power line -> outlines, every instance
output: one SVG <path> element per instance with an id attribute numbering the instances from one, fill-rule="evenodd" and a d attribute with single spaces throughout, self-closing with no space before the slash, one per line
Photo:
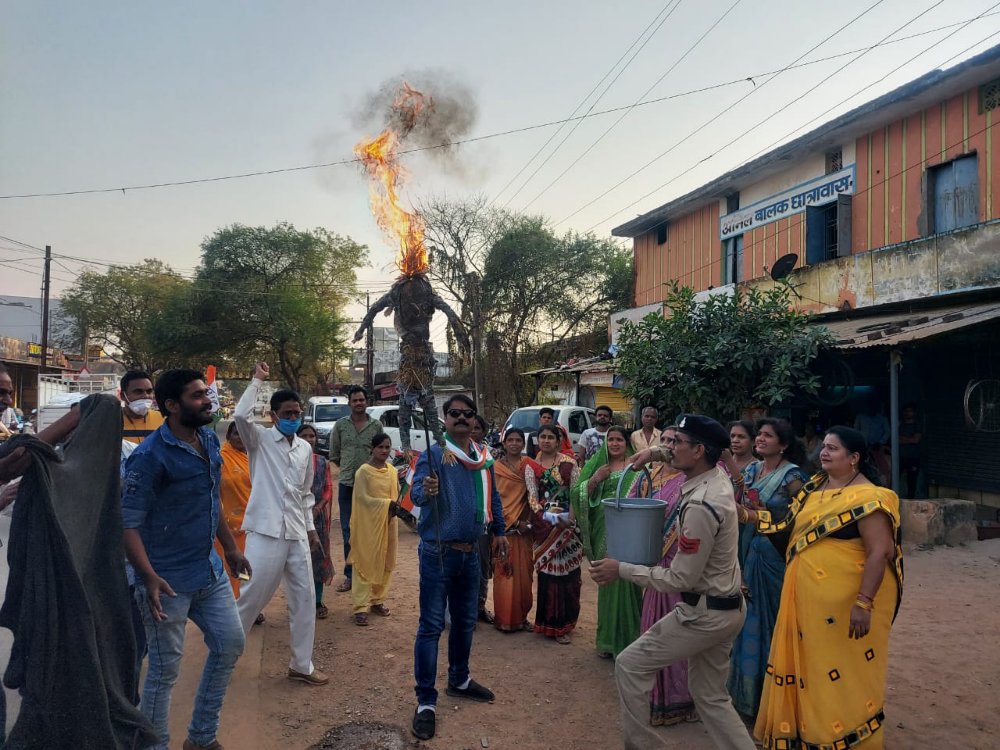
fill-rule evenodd
<path id="1" fill-rule="evenodd" d="M 756 153 L 743 163 L 747 163 L 770 150 L 778 144 L 807 127 L 820 118 L 854 98 L 865 91 L 880 83 L 893 74 L 916 59 L 961 31 L 976 18 L 972 19 L 934 44 L 899 65 L 875 81 L 860 89 L 793 130 Z M 955 59 L 987 41 L 1000 33 L 1000 31 L 996 31 L 937 65 L 934 69 L 940 69 Z M 998 2 L 990 11 L 1000 5 Z"/>
<path id="2" fill-rule="evenodd" d="M 671 0 L 664 8 L 670 7 L 669 11 L 659 22 L 613 79 L 609 83 L 593 103 L 586 114 L 590 113 L 596 105 L 617 81 L 629 66 L 642 51 L 648 43 L 675 11 L 682 0 Z M 584 120 L 580 118 L 570 130 L 542 162 L 503 204 L 504 208 L 510 204 L 552 158 L 555 154 L 575 132 Z"/>
<path id="3" fill-rule="evenodd" d="M 749 81 L 778 75 L 793 69 L 806 67 L 878 47 L 895 44 L 956 26 L 966 22 L 956 22 L 883 43 L 847 51 L 805 62 L 798 61 L 778 70 L 752 74 L 747 76 L 632 104 L 592 112 L 588 114 L 559 119 L 453 141 L 401 150 L 399 154 L 408 154 L 431 150 L 437 150 L 542 129 L 580 120 L 616 113 L 635 108 L 659 103 L 735 85 L 745 84 Z M 0 195 L 0 200 L 113 193 L 217 182 L 284 173 L 312 170 L 359 163 L 357 158 L 348 158 L 336 161 L 210 177 L 118 187 Z M 981 17 L 986 18 L 1000 13 L 990 13 Z"/>
<path id="4" fill-rule="evenodd" d="M 649 31 L 671 4 L 672 0 L 668 0 L 666 4 L 631 44 L 584 98 L 580 102 L 570 114 L 529 159 L 507 183 L 496 193 L 492 203 L 499 199 L 506 191 L 548 146 L 586 103 L 602 84 L 617 68 L 629 53 Z M 600 98 L 598 97 L 584 116 L 589 115 Z"/>
<path id="5" fill-rule="evenodd" d="M 638 175 L 728 113 L 748 98 L 756 94 L 810 54 L 882 4 L 886 0 L 877 0 L 872 5 L 831 33 L 773 76 L 769 78 L 707 120 L 663 152 L 656 156 L 600 194 L 559 221 L 554 226 L 558 226 L 581 212 Z"/>
<path id="6" fill-rule="evenodd" d="M 589 227 L 587 231 L 590 231 L 604 223 L 611 220 L 616 216 L 663 189 L 682 177 L 690 170 L 711 159 L 740 140 L 748 134 L 813 91 L 832 77 L 842 71 L 847 67 L 857 61 L 863 54 L 851 60 L 797 97 L 791 100 L 778 110 L 754 125 L 709 155 L 704 157 L 666 182 L 600 221 Z M 854 93 L 849 99 L 864 91 L 929 51 L 966 27 L 972 21 L 970 20 L 962 26 L 919 52 L 885 76 Z M 945 0 L 940 0 L 889 34 L 886 38 L 890 37 L 913 22 L 926 13 L 942 4 Z M 997 2 L 990 10 L 1000 6 Z M 662 157 L 656 157 L 654 161 Z"/>
<path id="7" fill-rule="evenodd" d="M 691 54 L 712 31 L 739 5 L 742 0 L 735 0 L 725 12 L 712 23 L 709 27 L 651 86 L 638 97 L 631 107 L 625 109 L 617 119 L 609 126 L 571 163 L 544 188 L 522 207 L 520 211 L 525 211 L 539 199 L 543 196 L 584 158 L 614 129 L 630 114 L 643 99 L 647 96 L 679 65 Z"/>

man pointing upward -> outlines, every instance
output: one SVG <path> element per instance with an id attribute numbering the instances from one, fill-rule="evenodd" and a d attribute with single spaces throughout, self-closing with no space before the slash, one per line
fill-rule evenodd
<path id="1" fill-rule="evenodd" d="M 313 478 L 312 448 L 296 434 L 302 423 L 301 399 L 296 392 L 285 389 L 275 391 L 270 400 L 272 427 L 267 428 L 251 421 L 259 390 L 270 374 L 267 364 L 258 363 L 252 380 L 235 408 L 234 419 L 249 456 L 252 488 L 242 528 L 247 534 L 245 555 L 254 563 L 254 576 L 242 585 L 238 608 L 244 632 L 248 634 L 255 619 L 273 596 L 279 584 L 283 582 L 289 610 L 292 655 L 287 677 L 313 685 L 326 685 L 330 678 L 315 668 L 312 662 L 315 628 L 315 598 L 310 548 L 320 545 L 311 510 L 315 502 L 311 489 Z"/>

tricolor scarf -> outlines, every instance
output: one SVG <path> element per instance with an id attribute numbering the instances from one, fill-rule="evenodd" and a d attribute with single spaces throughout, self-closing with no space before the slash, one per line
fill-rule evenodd
<path id="1" fill-rule="evenodd" d="M 493 483 L 493 476 L 492 469 L 494 461 L 488 449 L 483 445 L 478 445 L 470 441 L 472 448 L 473 458 L 468 455 L 446 434 L 446 444 L 443 454 L 443 461 L 445 465 L 452 465 L 459 462 L 467 469 L 474 473 L 474 483 L 476 491 L 476 520 L 477 524 L 491 523 L 493 519 L 492 511 Z"/>

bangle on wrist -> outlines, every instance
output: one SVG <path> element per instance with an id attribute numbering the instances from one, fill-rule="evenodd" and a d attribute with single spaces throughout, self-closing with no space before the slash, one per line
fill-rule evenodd
<path id="1" fill-rule="evenodd" d="M 856 599 L 855 606 L 861 609 L 869 612 L 873 612 L 873 607 L 872 603 L 864 600 L 859 597 Z"/>

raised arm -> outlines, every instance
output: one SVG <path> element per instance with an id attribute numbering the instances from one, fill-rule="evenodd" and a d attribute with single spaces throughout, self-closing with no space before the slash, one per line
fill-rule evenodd
<path id="1" fill-rule="evenodd" d="M 249 452 L 255 450 L 258 446 L 258 426 L 252 422 L 254 408 L 261 387 L 270 375 L 268 365 L 261 362 L 256 365 L 254 376 L 241 397 L 235 408 L 233 416 L 239 434 Z"/>
<path id="2" fill-rule="evenodd" d="M 444 313 L 452 327 L 456 340 L 461 348 L 465 351 L 470 351 L 470 344 L 468 335 L 461 320 L 453 310 L 443 299 L 440 295 L 434 292 L 432 297 L 434 308 Z"/>
<path id="3" fill-rule="evenodd" d="M 353 341 L 356 342 L 360 341 L 368 327 L 372 326 L 375 315 L 387 308 L 393 308 L 395 305 L 395 286 L 373 304 L 368 311 L 362 321 L 354 336 Z"/>

